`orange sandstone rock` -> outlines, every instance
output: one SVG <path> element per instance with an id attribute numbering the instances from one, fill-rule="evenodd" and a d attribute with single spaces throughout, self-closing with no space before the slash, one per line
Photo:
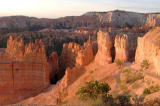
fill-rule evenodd
<path id="1" fill-rule="evenodd" d="M 115 49 L 115 54 L 116 52 L 115 57 L 115 59 L 118 59 L 122 61 L 128 61 L 129 49 L 128 51 L 129 47 L 129 44 L 128 35 L 124 34 L 119 34 L 121 35 L 117 35 L 115 38 L 115 45 L 114 43 Z"/>
<path id="2" fill-rule="evenodd" d="M 160 27 L 157 27 L 151 30 L 146 34 L 145 35 L 144 37 L 139 37 L 138 40 L 138 45 L 137 47 L 135 60 L 137 63 L 141 63 L 144 60 L 148 60 L 148 62 L 154 66 L 156 70 L 156 72 L 154 72 L 159 74 L 160 72 Z"/>
<path id="3" fill-rule="evenodd" d="M 0 55 L 0 92 L 5 92 L 5 94 L 1 93 L 0 94 L 1 97 L 3 96 L 4 97 L 0 99 L 0 105 L 8 104 L 10 103 L 14 103 L 23 99 L 39 92 L 40 92 L 48 87 L 50 83 L 49 80 L 49 64 L 47 63 L 47 59 L 45 53 L 45 48 L 41 40 L 36 40 L 35 43 L 29 43 L 28 45 L 24 45 L 23 40 L 19 38 L 10 36 L 10 37 L 7 43 L 7 47 L 5 50 L 5 52 L 1 52 Z"/>
<path id="4" fill-rule="evenodd" d="M 81 65 L 79 66 L 84 66 L 89 64 L 93 59 L 94 57 L 92 43 L 89 43 L 85 45 L 83 50 L 79 51 L 77 56 L 76 59 L 76 64 Z"/>
<path id="5" fill-rule="evenodd" d="M 98 52 L 95 58 L 95 61 L 102 65 L 106 63 L 111 63 L 112 62 L 111 49 L 113 45 L 112 41 L 108 33 L 106 32 L 99 31 L 97 34 L 98 49 Z"/>
<path id="6" fill-rule="evenodd" d="M 82 46 L 78 44 L 74 43 L 65 44 L 64 43 L 63 48 L 61 56 L 60 63 L 61 70 L 64 70 L 68 67 L 72 68 L 76 66 L 77 65 L 84 66 L 88 64 L 93 60 L 94 56 L 94 52 L 96 52 L 96 48 L 91 41 L 87 41 L 89 42 L 84 43 L 84 45 Z"/>

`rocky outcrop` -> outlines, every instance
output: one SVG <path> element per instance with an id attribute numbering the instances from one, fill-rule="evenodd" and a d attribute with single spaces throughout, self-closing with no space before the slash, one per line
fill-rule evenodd
<path id="1" fill-rule="evenodd" d="M 94 58 L 93 47 L 92 42 L 89 42 L 85 43 L 83 48 L 85 49 L 80 50 L 77 55 L 76 60 L 76 64 L 81 65 L 79 66 L 84 66 L 89 64 L 93 59 Z"/>
<path id="2" fill-rule="evenodd" d="M 72 68 L 76 66 L 77 65 L 84 66 L 88 64 L 93 60 L 94 56 L 94 51 L 95 53 L 97 48 L 94 42 L 93 44 L 92 41 L 88 40 L 90 41 L 85 42 L 82 47 L 81 45 L 74 43 L 65 44 L 64 43 L 62 52 L 61 56 L 60 63 L 61 70 L 65 70 L 68 67 Z"/>
<path id="3" fill-rule="evenodd" d="M 111 63 L 112 61 L 111 49 L 113 46 L 113 44 L 111 38 L 107 32 L 105 32 L 99 31 L 97 34 L 98 49 L 98 51 L 95 58 L 95 61 L 102 65 L 106 63 Z"/>
<path id="4" fill-rule="evenodd" d="M 117 59 L 126 62 L 124 61 L 128 61 L 129 49 L 128 51 L 129 47 L 129 44 L 128 35 L 124 34 L 119 34 L 121 35 L 117 35 L 115 38 L 115 45 L 114 43 L 115 49 L 115 59 Z"/>
<path id="5" fill-rule="evenodd" d="M 135 59 L 137 63 L 141 63 L 144 60 L 148 60 L 148 62 L 154 66 L 156 70 L 156 73 L 160 73 L 160 48 L 159 50 L 160 46 L 160 27 L 157 27 L 151 30 L 146 34 L 145 35 L 144 37 L 139 37 L 138 40 L 138 44 L 136 52 L 136 56 Z"/>
<path id="6" fill-rule="evenodd" d="M 56 83 L 56 82 L 58 79 L 58 73 L 59 69 L 58 60 L 58 56 L 56 52 L 52 52 L 52 53 L 49 57 L 48 61 L 49 63 L 50 67 L 49 71 L 50 69 L 50 80 L 52 83 Z"/>
<path id="7" fill-rule="evenodd" d="M 33 95 L 38 93 L 50 86 L 49 77 L 49 66 L 45 53 L 45 48 L 41 40 L 36 40 L 35 43 L 30 43 L 26 45 L 24 45 L 23 40 L 19 38 L 11 36 L 8 41 L 7 43 L 7 47 L 4 52 L 0 52 L 0 79 L 1 77 L 0 84 L 0 92 L 6 92 L 4 93 L 5 94 L 1 93 L 0 96 L 4 98 L 0 98 L 0 105 L 2 105 L 10 103 L 14 103 L 23 99 L 27 97 L 33 96 Z"/>
<path id="8" fill-rule="evenodd" d="M 41 40 L 35 40 L 35 43 L 30 43 L 25 46 L 24 59 L 28 61 L 33 61 L 36 62 L 34 61 L 39 62 L 47 62 L 46 54 L 45 51 L 45 47 L 42 42 Z"/>
<path id="9" fill-rule="evenodd" d="M 7 42 L 7 46 L 6 50 L 5 50 L 7 55 L 9 56 L 10 60 L 11 62 L 11 60 L 16 61 L 22 61 L 24 57 L 25 47 L 23 40 L 20 38 L 15 37 L 11 36 L 10 36 Z"/>
<path id="10" fill-rule="evenodd" d="M 78 51 L 82 50 L 82 47 L 78 44 L 74 43 L 70 43 L 68 44 L 63 44 L 63 48 L 60 61 L 61 69 L 63 66 L 63 70 L 64 70 L 68 67 L 73 68 L 74 67 L 76 63 L 76 59 L 78 52 Z"/>
<path id="11" fill-rule="evenodd" d="M 45 47 L 42 42 L 41 40 L 35 40 L 35 43 L 30 43 L 26 45 L 24 45 L 24 43 L 22 39 L 17 37 L 10 36 L 10 37 L 7 42 L 7 47 L 5 51 L 10 61 L 28 61 L 32 62 L 30 61 L 37 62 L 45 62 L 47 61 L 45 51 Z"/>

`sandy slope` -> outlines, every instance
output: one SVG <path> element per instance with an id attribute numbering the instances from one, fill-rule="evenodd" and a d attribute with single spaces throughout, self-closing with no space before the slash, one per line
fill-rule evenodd
<path id="1" fill-rule="evenodd" d="M 75 97 L 75 93 L 79 87 L 83 86 L 85 83 L 86 82 L 91 80 L 95 80 L 107 82 L 111 87 L 112 88 L 116 87 L 115 86 L 115 79 L 113 77 L 117 72 L 118 74 L 118 68 L 115 63 L 111 64 L 106 64 L 102 66 L 98 65 L 93 62 L 89 65 L 85 67 L 84 68 L 85 72 L 80 76 L 70 85 L 69 85 L 63 93 L 63 98 L 62 102 L 66 102 L 66 101 L 70 103 L 76 103 L 76 101 L 77 97 Z M 47 91 L 38 95 L 34 97 L 32 97 L 28 99 L 21 102 L 19 103 L 30 104 L 41 104 L 52 105 L 56 104 L 57 100 L 57 96 L 58 98 L 60 93 L 61 96 L 59 89 L 60 89 L 58 85 L 62 82 L 60 81 L 57 85 L 51 86 L 50 87 Z M 80 69 L 79 71 L 81 71 Z"/>

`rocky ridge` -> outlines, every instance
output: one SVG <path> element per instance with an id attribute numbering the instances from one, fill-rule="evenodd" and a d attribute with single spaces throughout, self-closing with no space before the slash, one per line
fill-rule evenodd
<path id="1" fill-rule="evenodd" d="M 11 32 L 32 31 L 36 31 L 47 28 L 62 29 L 68 29 L 85 28 L 85 27 L 90 28 L 97 29 L 97 27 L 100 28 L 107 28 L 108 26 L 116 28 L 123 28 L 127 27 L 129 28 L 147 26 L 149 27 L 160 26 L 160 14 L 158 13 L 140 13 L 124 11 L 116 10 L 115 11 L 103 12 L 89 12 L 80 16 L 73 16 L 60 18 L 54 19 L 38 18 L 23 16 L 0 17 L 0 32 L 5 33 Z"/>

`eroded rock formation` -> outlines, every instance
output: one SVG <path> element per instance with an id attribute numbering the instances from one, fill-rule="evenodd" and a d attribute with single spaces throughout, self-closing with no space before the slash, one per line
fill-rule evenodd
<path id="1" fill-rule="evenodd" d="M 62 52 L 61 56 L 60 63 L 62 69 L 60 70 L 64 70 L 68 67 L 72 68 L 76 66 L 77 65 L 84 66 L 88 64 L 92 61 L 94 57 L 94 53 L 96 52 L 97 48 L 95 43 L 91 43 L 93 42 L 89 40 L 90 41 L 88 41 L 82 46 L 78 44 L 74 43 L 65 44 L 64 43 Z"/>
<path id="2" fill-rule="evenodd" d="M 80 65 L 81 66 L 87 65 L 93 60 L 94 56 L 93 51 L 93 47 L 92 42 L 88 41 L 90 42 L 85 43 L 83 48 L 85 49 L 80 50 L 77 55 L 76 60 L 76 64 Z"/>
<path id="3" fill-rule="evenodd" d="M 7 47 L 4 51 L 0 53 L 0 92 L 5 92 L 5 94 L 0 94 L 1 97 L 4 96 L 2 97 L 4 98 L 0 98 L 0 105 L 5 104 L 11 103 L 15 103 L 15 102 L 34 95 L 35 94 L 40 92 L 48 87 L 50 83 L 49 80 L 49 66 L 45 53 L 45 48 L 41 40 L 36 40 L 35 43 L 30 43 L 26 45 L 24 45 L 23 40 L 16 37 L 11 36 L 8 41 L 7 43 Z"/>
<path id="4" fill-rule="evenodd" d="M 128 61 L 128 57 L 129 53 L 128 54 L 129 50 L 128 51 L 129 47 L 129 44 L 128 35 L 124 34 L 119 34 L 121 35 L 117 35 L 115 38 L 115 45 L 114 43 L 115 49 L 115 59 L 117 59 L 123 61 Z"/>
<path id="5" fill-rule="evenodd" d="M 146 34 L 145 35 L 144 37 L 139 37 L 138 40 L 138 44 L 136 52 L 136 55 L 135 59 L 137 63 L 141 63 L 144 60 L 148 60 L 149 63 L 154 65 L 154 66 L 156 69 L 156 73 L 160 73 L 160 48 L 159 50 L 160 46 L 160 27 L 157 27 L 151 30 Z"/>
<path id="6" fill-rule="evenodd" d="M 98 51 L 95 58 L 95 61 L 102 65 L 106 63 L 111 63 L 112 62 L 111 49 L 113 46 L 113 44 L 111 38 L 107 32 L 105 32 L 99 31 L 97 34 L 98 49 Z"/>
<path id="7" fill-rule="evenodd" d="M 30 43 L 26 45 L 24 45 L 24 43 L 22 39 L 17 37 L 13 37 L 11 35 L 7 42 L 7 47 L 5 51 L 10 61 L 26 61 L 41 62 L 45 62 L 47 61 L 45 51 L 45 47 L 42 42 L 41 40 L 35 40 L 35 43 Z"/>

